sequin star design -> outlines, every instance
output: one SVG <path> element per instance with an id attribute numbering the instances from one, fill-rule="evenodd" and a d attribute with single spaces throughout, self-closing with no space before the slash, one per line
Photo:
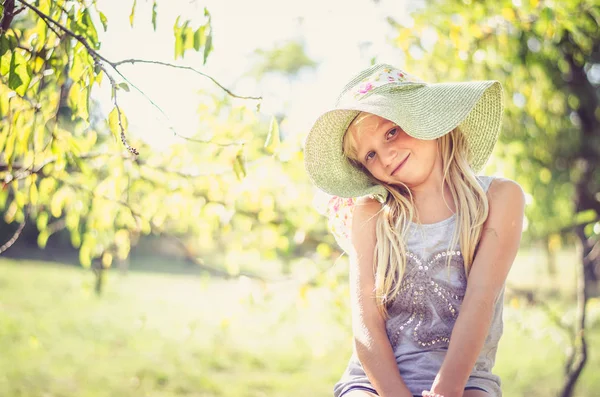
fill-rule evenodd
<path id="1" fill-rule="evenodd" d="M 460 251 L 450 250 L 445 250 L 434 253 L 425 261 L 412 252 L 408 252 L 406 272 L 402 282 L 400 291 L 388 307 L 390 317 L 386 323 L 387 333 L 393 348 L 405 340 L 410 340 L 418 346 L 423 348 L 436 347 L 448 347 L 450 337 L 466 288 L 466 277 L 464 269 L 464 262 Z M 434 325 L 435 316 L 441 320 Z M 450 268 L 446 267 L 450 255 Z"/>

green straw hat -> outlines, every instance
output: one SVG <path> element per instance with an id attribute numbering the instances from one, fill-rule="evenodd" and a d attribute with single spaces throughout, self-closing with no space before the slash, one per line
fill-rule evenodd
<path id="1" fill-rule="evenodd" d="M 328 194 L 346 198 L 371 195 L 383 202 L 389 193 L 382 185 L 374 184 L 365 172 L 353 166 L 343 154 L 342 149 L 343 136 L 350 124 L 360 112 L 368 112 L 392 121 L 414 138 L 430 140 L 443 136 L 458 126 L 466 136 L 469 152 L 469 163 L 475 173 L 479 172 L 487 162 L 498 139 L 503 109 L 503 90 L 499 81 L 471 81 L 467 82 L 427 83 L 415 76 L 386 64 L 377 64 L 359 73 L 344 88 L 338 99 L 334 108 L 322 114 L 315 122 L 305 141 L 304 156 L 307 173 L 314 184 Z"/>

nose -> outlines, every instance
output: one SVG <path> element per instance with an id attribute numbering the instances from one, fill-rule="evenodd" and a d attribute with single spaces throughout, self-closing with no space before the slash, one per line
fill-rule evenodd
<path id="1" fill-rule="evenodd" d="M 385 152 L 382 159 L 384 167 L 389 169 L 395 166 L 395 162 L 397 158 L 398 154 L 396 150 L 392 148 L 391 148 L 386 151 Z"/>

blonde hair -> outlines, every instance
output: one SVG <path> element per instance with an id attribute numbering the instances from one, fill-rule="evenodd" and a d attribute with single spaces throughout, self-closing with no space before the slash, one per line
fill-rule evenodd
<path id="1" fill-rule="evenodd" d="M 355 135 L 347 131 L 356 129 L 357 134 L 362 133 L 359 127 L 362 120 L 371 115 L 367 113 L 360 113 L 352 122 L 343 137 L 343 151 L 352 165 L 364 172 L 376 183 L 383 185 L 389 194 L 378 215 L 376 226 L 376 237 L 377 241 L 373 259 L 375 282 L 375 294 L 378 308 L 384 318 L 388 318 L 387 308 L 399 291 L 406 266 L 407 251 L 405 241 L 412 218 L 419 219 L 414 207 L 414 200 L 411 190 L 405 185 L 390 185 L 374 178 L 357 158 Z M 449 247 L 454 247 L 460 240 L 460 248 L 464 261 L 465 271 L 468 275 L 477 250 L 484 223 L 488 216 L 489 208 L 487 197 L 485 192 L 478 182 L 468 160 L 468 148 L 466 138 L 458 127 L 437 139 L 438 146 L 441 156 L 443 171 L 442 188 L 447 181 L 453 199 L 456 204 L 457 226 Z M 448 267 L 452 257 L 448 256 Z"/>

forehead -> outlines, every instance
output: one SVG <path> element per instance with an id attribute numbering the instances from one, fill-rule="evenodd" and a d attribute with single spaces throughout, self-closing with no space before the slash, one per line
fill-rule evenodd
<path id="1" fill-rule="evenodd" d="M 358 146 L 356 150 L 360 151 L 362 144 L 368 142 L 373 135 L 378 129 L 387 127 L 389 124 L 393 124 L 392 122 L 377 115 L 366 113 L 360 113 L 352 123 L 349 128 L 349 132 L 353 135 L 354 139 Z"/>

